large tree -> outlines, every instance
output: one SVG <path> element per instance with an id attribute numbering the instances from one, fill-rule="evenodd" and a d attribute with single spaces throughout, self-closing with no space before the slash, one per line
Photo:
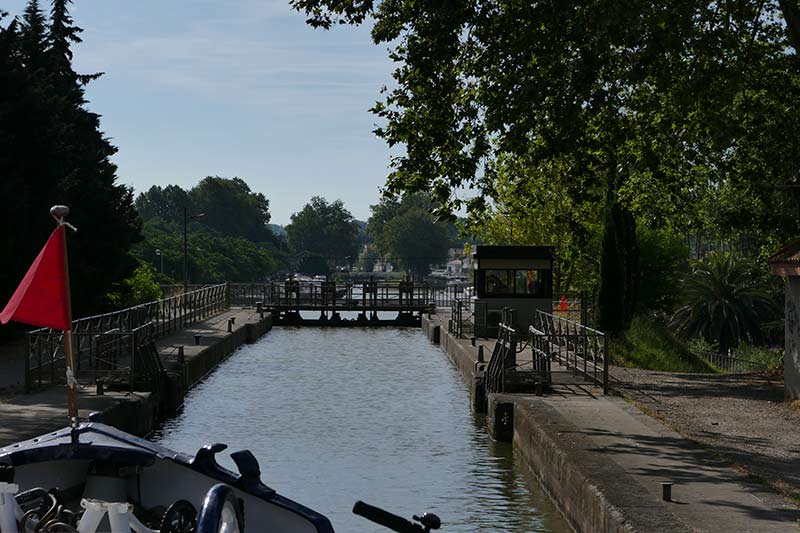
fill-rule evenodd
<path id="1" fill-rule="evenodd" d="M 182 223 L 184 214 L 184 208 L 189 209 L 194 213 L 194 207 L 187 191 L 177 185 L 169 185 L 162 187 L 154 184 L 151 188 L 144 192 L 140 193 L 136 200 L 135 205 L 138 211 L 144 220 L 159 218 L 166 221 L 178 222 Z"/>
<path id="2" fill-rule="evenodd" d="M 255 242 L 272 241 L 275 237 L 268 225 L 271 217 L 269 210 L 269 202 L 263 194 L 252 191 L 244 180 L 237 178 L 228 179 L 217 177 L 207 177 L 188 192 L 195 210 L 204 214 L 204 224 L 226 235 L 239 236 Z"/>
<path id="3" fill-rule="evenodd" d="M 144 230 L 146 241 L 135 248 L 136 256 L 150 263 L 158 273 L 164 263 L 162 281 L 177 281 L 182 279 L 184 207 L 189 215 L 204 215 L 188 220 L 188 267 L 190 281 L 201 283 L 223 281 L 260 281 L 283 266 L 285 243 L 270 230 L 269 202 L 263 194 L 252 191 L 245 181 L 239 178 L 206 177 L 188 191 L 177 185 L 155 186 L 137 196 L 136 206 L 145 221 Z"/>
<path id="4" fill-rule="evenodd" d="M 141 221 L 134 208 L 131 189 L 117 182 L 117 169 L 110 159 L 117 151 L 100 130 L 100 117 L 87 109 L 84 86 L 98 75 L 82 75 L 73 71 L 71 46 L 79 41 L 80 29 L 75 26 L 69 14 L 67 0 L 54 0 L 49 20 L 35 1 L 30 1 L 21 20 L 15 19 L 0 27 L 0 194 L 5 200 L 0 216 L 3 265 L 0 276 L 0 301 L 9 296 L 55 224 L 47 212 L 53 204 L 67 204 L 71 209 L 70 221 L 80 230 L 68 236 L 70 256 L 74 314 L 78 316 L 101 311 L 107 303 L 106 294 L 114 284 L 129 276 L 138 265 L 129 252 L 131 245 L 141 239 Z"/>
<path id="5" fill-rule="evenodd" d="M 313 196 L 300 212 L 292 214 L 290 224 L 286 226 L 288 241 L 291 250 L 298 258 L 310 254 L 323 258 L 330 264 L 339 263 L 354 262 L 358 253 L 358 244 L 359 226 L 341 200 L 330 202 L 320 196 Z"/>
<path id="6" fill-rule="evenodd" d="M 405 195 L 402 199 L 384 197 L 378 204 L 371 206 L 372 214 L 368 222 L 367 231 L 373 240 L 373 245 L 383 256 L 396 263 L 419 279 L 428 274 L 431 264 L 442 263 L 447 257 L 447 252 L 451 242 L 448 224 L 434 219 L 431 213 L 431 202 L 429 196 L 423 193 Z"/>
<path id="7" fill-rule="evenodd" d="M 790 0 L 711 3 L 686 0 L 617 2 L 613 0 L 571 1 L 462 0 L 445 4 L 404 0 L 292 0 L 292 6 L 309 14 L 309 23 L 316 27 L 371 22 L 374 42 L 389 45 L 396 66 L 393 85 L 373 110 L 384 122 L 376 132 L 391 145 L 403 145 L 404 151 L 393 159 L 387 185 L 390 192 L 432 191 L 439 212 L 447 214 L 464 207 L 472 214 L 481 214 L 497 195 L 497 163 L 505 156 L 517 157 L 538 175 L 556 165 L 577 185 L 570 189 L 580 198 L 589 195 L 601 199 L 597 217 L 603 224 L 600 258 L 600 326 L 613 333 L 625 328 L 637 303 L 639 252 L 636 227 L 640 224 L 697 224 L 680 210 L 696 206 L 702 191 L 718 191 L 733 171 L 725 165 L 741 146 L 741 125 L 747 113 L 746 102 L 762 94 L 780 95 L 762 81 L 765 77 L 797 77 L 797 57 L 788 50 L 788 36 L 797 37 L 797 2 Z M 797 113 L 796 89 L 782 99 L 787 117 Z M 520 185 L 520 194 L 537 197 L 547 182 Z M 781 165 L 770 165 L 766 172 L 773 183 Z M 790 24 L 788 34 L 779 17 L 782 12 Z M 466 188 L 474 194 L 469 199 L 458 193 Z M 764 177 L 750 176 L 750 184 Z"/>
<path id="8" fill-rule="evenodd" d="M 154 186 L 139 195 L 136 200 L 136 206 L 144 219 L 158 218 L 168 221 L 183 223 L 184 207 L 191 215 L 203 213 L 202 224 L 224 235 L 243 238 L 255 242 L 276 242 L 275 236 L 269 226 L 271 215 L 269 209 L 269 200 L 261 193 L 254 192 L 244 180 L 237 177 L 230 179 L 209 175 L 188 191 L 176 185 Z"/>

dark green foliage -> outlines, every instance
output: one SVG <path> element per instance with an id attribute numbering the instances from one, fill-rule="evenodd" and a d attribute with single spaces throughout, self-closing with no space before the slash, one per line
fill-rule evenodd
<path id="1" fill-rule="evenodd" d="M 268 225 L 270 219 L 269 202 L 263 194 L 252 192 L 247 184 L 240 178 L 227 179 L 216 177 L 207 177 L 188 192 L 195 212 L 206 214 L 202 222 L 210 228 L 224 235 L 241 237 L 254 242 L 275 241 L 274 236 Z"/>
<path id="2" fill-rule="evenodd" d="M 141 239 L 141 222 L 134 208 L 131 190 L 117 183 L 116 167 L 110 160 L 116 150 L 101 133 L 99 116 L 85 109 L 84 84 L 95 77 L 77 74 L 71 67 L 71 44 L 75 43 L 80 29 L 73 25 L 65 0 L 55 1 L 49 27 L 35 2 L 29 4 L 21 22 L 12 21 L 0 29 L 0 195 L 4 200 L 0 223 L 5 230 L 0 235 L 3 263 L 0 272 L 0 300 L 6 301 L 54 227 L 48 208 L 55 204 L 67 204 L 71 209 L 70 220 L 80 231 L 68 235 L 74 315 L 79 316 L 100 312 L 109 302 L 104 298 L 114 284 L 130 276 L 138 264 L 129 253 L 130 246 Z"/>
<path id="3" fill-rule="evenodd" d="M 112 305 L 116 308 L 125 308 L 157 300 L 162 297 L 162 292 L 160 287 L 156 280 L 156 276 L 152 266 L 142 261 L 130 277 L 117 284 L 109 295 L 109 299 Z"/>
<path id="4" fill-rule="evenodd" d="M 243 179 L 234 178 L 207 177 L 187 191 L 176 185 L 154 186 L 137 197 L 135 205 L 145 220 L 144 234 L 147 240 L 134 250 L 138 257 L 150 263 L 157 272 L 161 267 L 162 259 L 157 250 L 163 255 L 164 273 L 158 277 L 163 282 L 183 282 L 183 239 L 184 207 L 190 216 L 200 214 L 205 216 L 188 221 L 188 276 L 192 283 L 241 282 L 258 282 L 273 274 L 285 265 L 285 239 L 276 236 L 270 228 L 269 201 L 260 193 L 254 193 Z"/>
<path id="5" fill-rule="evenodd" d="M 508 218 L 526 220 L 514 210 L 525 206 L 554 205 L 550 193 L 555 189 L 570 197 L 563 205 L 581 209 L 578 218 L 604 221 L 601 272 L 600 318 L 611 333 L 625 329 L 639 302 L 637 225 L 660 226 L 678 231 L 734 238 L 738 242 L 756 238 L 756 247 L 774 247 L 798 229 L 796 217 L 786 216 L 786 201 L 774 187 L 797 173 L 800 131 L 795 124 L 800 108 L 800 81 L 797 51 L 800 39 L 800 10 L 796 1 L 670 2 L 597 0 L 414 2 L 406 0 L 291 0 L 292 6 L 306 14 L 310 25 L 327 29 L 336 24 L 371 24 L 374 43 L 387 46 L 395 67 L 392 83 L 372 110 L 381 120 L 376 133 L 391 146 L 399 145 L 386 186 L 390 193 L 430 192 L 440 213 L 451 216 L 465 207 L 468 216 L 479 220 L 488 208 L 514 206 Z M 497 195 L 504 161 L 511 159 L 527 170 L 505 178 L 515 187 L 513 203 Z M 569 244 L 583 252 L 597 243 L 593 238 Z M 563 213 L 554 220 L 568 220 L 571 214 Z"/>
<path id="6" fill-rule="evenodd" d="M 134 205 L 144 220 L 159 218 L 162 220 L 183 223 L 183 209 L 187 207 L 193 214 L 195 211 L 194 207 L 189 197 L 189 193 L 177 185 L 169 185 L 162 187 L 153 185 L 148 191 L 139 194 Z"/>
<path id="7" fill-rule="evenodd" d="M 332 265 L 349 263 L 356 259 L 358 253 L 359 239 L 359 226 L 351 214 L 344 206 L 341 200 L 330 202 L 320 196 L 314 196 L 302 210 L 292 215 L 290 224 L 286 226 L 288 241 L 290 248 L 295 255 L 306 254 L 313 254 L 323 257 Z"/>
<path id="8" fill-rule="evenodd" d="M 263 280 L 284 265 L 284 254 L 269 243 L 256 243 L 240 237 L 231 237 L 220 234 L 203 225 L 200 221 L 191 221 L 188 227 L 188 262 L 189 278 L 192 283 L 245 282 L 257 282 Z M 154 272 L 159 272 L 158 276 L 159 282 L 174 283 L 183 281 L 183 224 L 156 218 L 146 220 L 144 227 L 145 241 L 136 246 L 134 251 L 137 256 L 150 264 Z M 160 275 L 161 259 L 156 253 L 157 249 L 163 255 L 164 275 Z"/>
<path id="9" fill-rule="evenodd" d="M 330 263 L 327 258 L 318 254 L 305 254 L 298 260 L 296 271 L 310 276 L 321 275 L 328 275 L 331 270 L 329 264 Z"/>
<path id="10" fill-rule="evenodd" d="M 425 193 L 408 194 L 401 199 L 383 198 L 379 204 L 371 206 L 372 214 L 368 222 L 367 230 L 373 239 L 373 245 L 381 254 L 400 266 L 417 279 L 422 279 L 429 273 L 430 265 L 443 262 L 447 257 L 447 252 L 452 242 L 450 228 L 453 225 L 436 221 L 431 214 L 432 208 L 430 197 Z"/>
<path id="11" fill-rule="evenodd" d="M 166 221 L 183 222 L 183 209 L 187 208 L 189 215 L 203 213 L 203 225 L 223 235 L 242 238 L 255 242 L 278 242 L 269 227 L 270 214 L 269 209 L 269 202 L 263 194 L 253 192 L 244 180 L 237 178 L 229 179 L 209 176 L 187 191 L 176 185 L 169 185 L 165 187 L 154 186 L 136 198 L 136 207 L 144 219 L 159 218 Z"/>
<path id="12" fill-rule="evenodd" d="M 683 278 L 688 271 L 688 263 L 689 251 L 685 239 L 667 229 L 653 229 L 645 227 L 639 227 L 638 238 L 640 251 L 639 272 L 639 312 L 654 311 L 660 314 L 672 312 L 680 302 Z"/>
<path id="13" fill-rule="evenodd" d="M 719 353 L 726 354 L 744 341 L 755 345 L 763 341 L 761 323 L 774 312 L 774 302 L 763 284 L 754 276 L 748 263 L 737 258 L 731 253 L 713 252 L 695 266 L 691 274 L 686 277 L 682 285 L 682 294 L 686 302 L 674 315 L 672 321 L 674 327 L 688 337 L 700 337 L 719 346 Z"/>

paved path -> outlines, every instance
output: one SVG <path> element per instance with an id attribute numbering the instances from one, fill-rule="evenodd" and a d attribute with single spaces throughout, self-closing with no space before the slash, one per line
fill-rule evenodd
<path id="1" fill-rule="evenodd" d="M 32 438 L 67 426 L 66 387 L 55 387 L 32 394 L 22 394 L 0 401 L 0 446 Z M 107 392 L 102 396 L 97 396 L 92 388 L 85 387 L 79 396 L 79 415 L 83 420 L 92 412 L 105 410 L 122 401 L 134 400 L 149 393 L 133 393 Z"/>
<path id="2" fill-rule="evenodd" d="M 66 387 L 60 386 L 29 394 L 8 395 L 0 398 L 0 446 L 34 437 L 67 426 Z M 178 352 L 172 348 L 185 344 L 185 357 L 189 360 L 207 346 L 228 336 L 227 324 L 230 317 L 235 317 L 235 329 L 244 328 L 249 321 L 254 321 L 259 315 L 252 309 L 232 309 L 204 321 L 194 324 L 186 330 L 172 334 L 157 342 L 160 354 L 169 360 L 175 358 Z M 103 411 L 122 401 L 136 401 L 148 393 L 135 393 L 106 391 L 105 395 L 97 396 L 94 387 L 82 387 L 79 398 L 80 417 L 84 419 L 93 411 Z M 201 346 L 194 345 L 194 334 L 202 334 Z"/>
<path id="3" fill-rule="evenodd" d="M 176 361 L 178 354 L 178 346 L 184 346 L 184 356 L 187 361 L 199 354 L 206 347 L 220 341 L 228 335 L 228 320 L 233 317 L 235 321 L 232 329 L 237 330 L 245 327 L 247 323 L 255 322 L 260 318 L 258 312 L 254 309 L 232 308 L 204 321 L 193 324 L 184 330 L 172 334 L 156 341 L 156 345 L 166 366 Z M 201 335 L 200 345 L 195 345 L 195 335 Z"/>
<path id="4" fill-rule="evenodd" d="M 601 488 L 608 487 L 612 502 L 628 514 L 636 514 L 636 509 L 626 509 L 626 493 L 645 491 L 647 500 L 661 504 L 691 530 L 718 533 L 797 531 L 800 511 L 782 498 L 733 469 L 706 450 L 686 439 L 618 397 L 598 395 L 594 387 L 559 387 L 543 398 L 526 396 L 519 400 L 528 405 L 544 404 L 556 410 L 571 425 L 572 439 L 576 448 L 588 453 L 588 464 L 580 465 L 599 477 Z M 616 474 L 611 479 L 603 479 L 603 469 L 596 468 L 611 461 L 624 471 L 626 479 L 622 479 Z M 673 502 L 662 502 L 661 497 L 661 481 L 673 482 Z M 614 485 L 622 485 L 623 493 L 613 490 Z M 562 427 L 558 434 L 564 436 Z"/>

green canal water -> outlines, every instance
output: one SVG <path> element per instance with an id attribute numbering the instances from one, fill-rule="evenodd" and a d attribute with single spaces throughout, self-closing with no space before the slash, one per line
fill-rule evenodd
<path id="1" fill-rule="evenodd" d="M 353 503 L 360 499 L 407 517 L 425 511 L 436 512 L 443 520 L 443 532 L 569 532 L 565 522 L 508 444 L 493 443 L 486 433 L 483 419 L 470 413 L 467 387 L 456 369 L 436 346 L 432 346 L 418 329 L 330 329 L 285 327 L 274 329 L 255 344 L 240 349 L 188 395 L 182 412 L 163 426 L 153 439 L 171 448 L 192 453 L 202 444 L 225 441 L 231 450 L 250 449 L 260 461 L 263 481 L 280 492 L 328 516 L 339 533 L 376 533 L 381 528 L 351 513 Z M 219 461 L 235 470 L 227 455 Z"/>

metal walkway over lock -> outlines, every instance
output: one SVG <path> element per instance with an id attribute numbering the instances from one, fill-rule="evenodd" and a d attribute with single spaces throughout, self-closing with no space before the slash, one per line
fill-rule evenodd
<path id="1" fill-rule="evenodd" d="M 367 281 L 359 283 L 348 282 L 288 280 L 257 285 L 231 287 L 233 301 L 245 301 L 252 305 L 262 305 L 264 309 L 271 312 L 276 324 L 314 324 L 343 326 L 348 325 L 419 325 L 420 315 L 432 307 L 433 293 L 428 285 L 407 281 Z M 302 318 L 301 312 L 319 312 L 319 319 Z M 378 313 L 398 313 L 394 320 L 380 319 Z M 349 320 L 342 318 L 341 312 L 356 312 L 358 317 Z"/>

